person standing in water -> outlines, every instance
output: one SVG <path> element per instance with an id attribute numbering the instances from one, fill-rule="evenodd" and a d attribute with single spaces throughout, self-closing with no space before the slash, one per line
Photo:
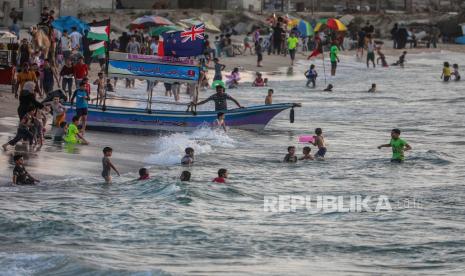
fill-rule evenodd
<path id="1" fill-rule="evenodd" d="M 338 57 L 339 50 L 336 44 L 333 42 L 331 47 L 330 50 L 331 71 L 331 75 L 334 76 L 336 75 L 336 70 L 338 62 L 340 62 L 339 58 Z"/>
<path id="2" fill-rule="evenodd" d="M 376 67 L 375 62 L 375 52 L 376 46 L 370 33 L 369 35 L 368 33 L 366 42 L 367 56 L 367 68 L 369 68 L 369 64 L 371 60 L 374 69 Z"/>
<path id="3" fill-rule="evenodd" d="M 314 156 L 316 160 L 324 160 L 325 155 L 327 151 L 327 149 L 325 143 L 325 139 L 323 135 L 322 130 L 321 128 L 316 128 L 315 131 L 316 136 L 314 136 L 314 140 L 312 143 L 313 145 L 318 147 L 318 151 Z"/>
<path id="4" fill-rule="evenodd" d="M 103 150 L 104 157 L 102 159 L 102 176 L 105 180 L 106 184 L 110 184 L 112 182 L 111 171 L 112 169 L 116 172 L 118 176 L 121 176 L 119 172 L 113 164 L 110 159 L 112 155 L 113 150 L 109 147 L 105 147 Z"/>
<path id="5" fill-rule="evenodd" d="M 393 129 L 391 132 L 391 139 L 389 144 L 385 144 L 378 146 L 378 150 L 384 147 L 391 147 L 392 149 L 392 155 L 391 162 L 400 163 L 401 163 L 405 160 L 404 152 L 412 149 L 412 147 L 404 140 L 400 138 L 401 131 L 398 129 Z"/>
<path id="6" fill-rule="evenodd" d="M 291 32 L 290 36 L 287 40 L 288 49 L 291 60 L 291 66 L 295 65 L 294 64 L 295 56 L 299 41 L 294 32 Z"/>
<path id="7" fill-rule="evenodd" d="M 451 71 L 449 62 L 444 62 L 444 66 L 443 71 L 441 76 L 441 80 L 442 78 L 444 82 L 448 82 L 450 80 L 451 76 Z"/>
<path id="8" fill-rule="evenodd" d="M 272 97 L 274 92 L 273 89 L 269 89 L 268 92 L 268 94 L 265 99 L 265 105 L 271 105 L 273 101 Z"/>

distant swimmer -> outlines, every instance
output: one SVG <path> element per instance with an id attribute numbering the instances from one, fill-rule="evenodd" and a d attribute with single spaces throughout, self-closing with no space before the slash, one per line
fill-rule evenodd
<path id="1" fill-rule="evenodd" d="M 378 150 L 384 147 L 391 147 L 392 149 L 392 155 L 391 162 L 401 163 L 403 162 L 405 158 L 404 156 L 404 152 L 412 149 L 410 145 L 404 140 L 400 138 L 401 131 L 398 129 L 393 129 L 391 132 L 391 139 L 389 144 L 386 144 L 378 146 Z"/>
<path id="2" fill-rule="evenodd" d="M 398 61 L 392 64 L 394 66 L 399 66 L 404 67 L 405 59 L 407 52 L 408 51 L 404 51 L 402 55 L 400 56 Z"/>
<path id="3" fill-rule="evenodd" d="M 459 81 L 461 78 L 459 71 L 459 69 L 458 64 L 453 64 L 453 68 L 454 70 L 452 74 L 454 76 L 454 80 L 457 81 Z"/>
<path id="4" fill-rule="evenodd" d="M 39 180 L 31 176 L 26 170 L 24 166 L 24 160 L 22 155 L 19 154 L 14 156 L 15 168 L 14 166 L 13 173 L 13 184 L 22 185 L 34 185 L 37 181 L 37 183 L 41 182 Z"/>
<path id="5" fill-rule="evenodd" d="M 262 78 L 262 73 L 258 72 L 256 72 L 256 77 L 253 83 L 252 82 L 252 86 L 258 87 L 262 87 L 267 85 L 268 84 L 264 81 L 266 80 Z"/>
<path id="6" fill-rule="evenodd" d="M 113 164 L 110 159 L 112 155 L 113 151 L 113 149 L 109 147 L 105 147 L 103 150 L 103 154 L 104 156 L 102 159 L 102 171 L 101 175 L 105 180 L 106 184 L 110 184 L 112 182 L 111 171 L 112 169 L 116 172 L 118 176 L 121 176 L 119 172 Z"/>
<path id="7" fill-rule="evenodd" d="M 377 51 L 378 57 L 376 61 L 376 65 L 377 63 L 378 65 L 380 60 L 383 67 L 388 67 L 388 62 L 387 64 L 386 58 L 384 54 L 384 53 L 381 52 L 381 46 L 377 46 Z"/>
<path id="8" fill-rule="evenodd" d="M 219 183 L 226 183 L 226 179 L 228 178 L 228 173 L 227 169 L 222 168 L 218 170 L 218 177 L 214 178 L 212 181 L 212 182 Z"/>
<path id="9" fill-rule="evenodd" d="M 325 155 L 327 151 L 327 149 L 325 143 L 325 139 L 321 128 L 316 128 L 315 131 L 316 136 L 313 137 L 315 138 L 312 143 L 313 145 L 318 147 L 318 151 L 314 156 L 316 160 L 324 160 Z"/>
<path id="10" fill-rule="evenodd" d="M 297 156 L 295 154 L 295 147 L 293 146 L 289 146 L 288 149 L 288 154 L 285 155 L 283 162 L 288 163 L 296 163 L 297 161 Z"/>
<path id="11" fill-rule="evenodd" d="M 273 89 L 269 89 L 268 92 L 268 94 L 265 99 L 265 105 L 271 105 L 273 101 L 272 98 L 274 92 Z"/>
<path id="12" fill-rule="evenodd" d="M 180 176 L 180 180 L 184 182 L 184 181 L 186 182 L 190 181 L 191 175 L 192 174 L 188 171 L 183 171 Z"/>
<path id="13" fill-rule="evenodd" d="M 190 147 L 187 147 L 185 150 L 185 154 L 183 158 L 181 160 L 181 164 L 184 165 L 192 165 L 194 162 L 194 149 Z"/>
<path id="14" fill-rule="evenodd" d="M 376 83 L 373 83 L 371 87 L 368 91 L 370 93 L 372 93 L 377 92 L 377 88 Z"/>
<path id="15" fill-rule="evenodd" d="M 333 86 L 332 84 L 328 84 L 327 88 L 326 88 L 322 91 L 328 92 L 332 92 Z"/>
<path id="16" fill-rule="evenodd" d="M 314 159 L 311 154 L 311 148 L 307 146 L 303 148 L 303 156 L 298 160 L 314 160 Z"/>
<path id="17" fill-rule="evenodd" d="M 146 168 L 143 168 L 139 169 L 139 177 L 138 179 L 139 181 L 144 180 L 150 179 L 150 176 L 148 170 Z"/>
<path id="18" fill-rule="evenodd" d="M 441 80 L 442 78 L 444 82 L 448 82 L 450 80 L 451 76 L 451 71 L 449 62 L 444 62 L 444 65 L 441 77 Z"/>

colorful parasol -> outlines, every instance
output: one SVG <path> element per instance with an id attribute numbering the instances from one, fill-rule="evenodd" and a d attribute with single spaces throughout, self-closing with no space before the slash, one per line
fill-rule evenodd
<path id="1" fill-rule="evenodd" d="M 330 19 L 323 19 L 318 22 L 314 30 L 315 32 L 319 31 L 325 26 L 332 30 L 339 31 L 347 31 L 347 27 L 340 21 L 338 19 L 332 18 L 328 18 Z"/>
<path id="2" fill-rule="evenodd" d="M 166 32 L 173 31 L 179 31 L 184 30 L 180 27 L 172 25 L 167 25 L 169 26 L 164 26 L 154 27 L 150 28 L 149 33 L 150 36 L 159 36 L 164 33 Z"/>
<path id="3" fill-rule="evenodd" d="M 147 29 L 151 27 L 161 26 L 168 25 L 175 25 L 171 21 L 163 17 L 159 16 L 149 16 L 145 15 L 147 16 L 140 17 L 131 22 L 129 26 L 128 25 L 129 29 Z"/>
<path id="4" fill-rule="evenodd" d="M 299 32 L 300 32 L 301 37 L 307 37 L 315 35 L 312 27 L 310 23 L 304 20 L 301 20 L 298 25 L 297 27 Z"/>

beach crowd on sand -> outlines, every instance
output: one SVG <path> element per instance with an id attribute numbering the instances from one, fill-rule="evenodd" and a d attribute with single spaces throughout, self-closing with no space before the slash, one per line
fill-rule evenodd
<path id="1" fill-rule="evenodd" d="M 17 55 L 18 70 L 14 90 L 15 95 L 19 102 L 18 111 L 18 126 L 16 136 L 2 146 L 5 151 L 22 141 L 27 143 L 30 147 L 42 147 L 48 130 L 55 142 L 86 145 L 91 142 L 85 139 L 89 101 L 103 106 L 108 92 L 114 92 L 118 79 L 105 77 L 106 53 L 93 57 L 89 49 L 89 42 L 86 36 L 78 31 L 77 27 L 59 32 L 52 27 L 54 12 L 45 7 L 42 12 L 41 21 L 32 31 L 33 35 L 41 29 L 47 34 L 54 47 L 47 49 L 38 46 L 26 38 L 22 38 Z M 225 115 L 228 100 L 233 101 L 239 108 L 243 108 L 238 100 L 226 93 L 225 89 L 233 89 L 241 86 L 240 67 L 235 67 L 223 79 L 223 71 L 227 69 L 220 59 L 228 59 L 247 54 L 256 55 L 256 69 L 263 67 L 266 54 L 289 56 L 290 66 L 294 66 L 297 51 L 308 55 L 308 59 L 324 58 L 328 52 L 331 65 L 331 75 L 336 76 L 340 50 L 355 50 L 359 61 L 366 55 L 366 66 L 375 68 L 380 62 L 382 67 L 397 66 L 405 66 L 407 52 L 405 48 L 409 42 L 412 47 L 416 47 L 416 41 L 403 26 L 395 25 L 392 30 L 393 47 L 403 52 L 395 63 L 388 64 L 382 49 L 385 44 L 375 38 L 375 27 L 367 21 L 365 26 L 352 33 L 328 28 L 323 28 L 312 36 L 304 36 L 296 27 L 288 28 L 285 18 L 277 17 L 270 21 L 269 31 L 258 28 L 250 31 L 239 46 L 233 42 L 234 33 L 226 31 L 211 41 L 208 35 L 204 35 L 204 53 L 194 58 L 200 67 L 200 78 L 197 84 L 185 84 L 185 90 L 192 100 L 190 104 L 194 106 L 213 101 L 218 115 L 213 127 L 227 131 L 227 122 Z M 118 39 L 112 39 L 109 43 L 109 50 L 134 54 L 157 55 L 160 41 L 158 36 L 149 36 L 142 30 L 134 30 L 130 33 L 125 31 Z M 316 128 L 315 135 L 302 138 L 304 142 L 317 147 L 317 152 L 312 156 L 310 146 L 303 147 L 301 157 L 296 157 L 296 148 L 290 145 L 283 162 L 294 163 L 300 160 L 324 160 L 327 150 L 322 128 Z M 392 162 L 404 162 L 404 152 L 410 150 L 411 146 L 400 137 L 400 129 L 392 129 L 390 142 L 378 148 L 389 147 L 393 150 Z M 30 175 L 24 167 L 24 159 L 17 153 L 14 157 L 13 184 L 33 184 L 39 181 Z M 113 150 L 106 146 L 103 150 L 102 167 L 102 176 L 107 184 L 112 182 L 111 173 L 121 174 L 111 160 Z M 445 62 L 441 78 L 445 81 L 460 80 L 459 65 Z M 315 64 L 311 64 L 304 74 L 307 80 L 306 87 L 317 88 L 319 74 Z M 165 96 L 173 97 L 176 102 L 180 101 L 181 82 L 163 83 L 165 90 Z M 187 148 L 180 164 L 190 166 L 194 165 L 194 149 Z M 198 101 L 196 90 L 205 90 L 212 86 L 217 92 L 202 101 Z M 268 86 L 268 81 L 258 70 L 251 86 L 258 87 Z M 228 169 L 221 168 L 213 182 L 225 183 L 228 176 Z M 436 48 L 440 33 L 435 29 L 431 29 L 430 45 Z M 269 89 L 265 101 L 266 106 L 273 104 L 273 89 Z M 149 179 L 148 168 L 141 168 L 139 172 L 140 180 Z M 147 80 L 147 92 L 152 93 L 158 82 Z M 189 181 L 191 176 L 189 171 L 184 171 L 180 177 L 182 181 Z M 91 74 L 91 64 L 94 60 L 98 62 L 97 74 Z M 134 80 L 124 79 L 126 88 L 135 88 Z M 10 30 L 20 35 L 14 19 Z M 377 86 L 373 82 L 367 92 L 377 92 Z M 67 122 L 66 118 L 70 119 L 69 105 L 75 107 L 71 120 Z M 329 83 L 323 91 L 331 92 L 334 86 Z M 209 69 L 214 71 L 212 81 L 207 77 Z M 96 91 L 92 91 L 91 83 L 96 87 Z"/>

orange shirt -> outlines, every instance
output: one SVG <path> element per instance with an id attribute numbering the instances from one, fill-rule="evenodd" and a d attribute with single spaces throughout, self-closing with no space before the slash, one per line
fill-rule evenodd
<path id="1" fill-rule="evenodd" d="M 20 86 L 19 87 L 20 91 L 22 91 L 24 84 L 28 81 L 32 81 L 36 82 L 37 81 L 37 77 L 34 71 L 28 71 L 26 72 L 21 72 L 17 74 L 17 80 Z M 29 91 L 32 92 L 34 91 Z"/>

